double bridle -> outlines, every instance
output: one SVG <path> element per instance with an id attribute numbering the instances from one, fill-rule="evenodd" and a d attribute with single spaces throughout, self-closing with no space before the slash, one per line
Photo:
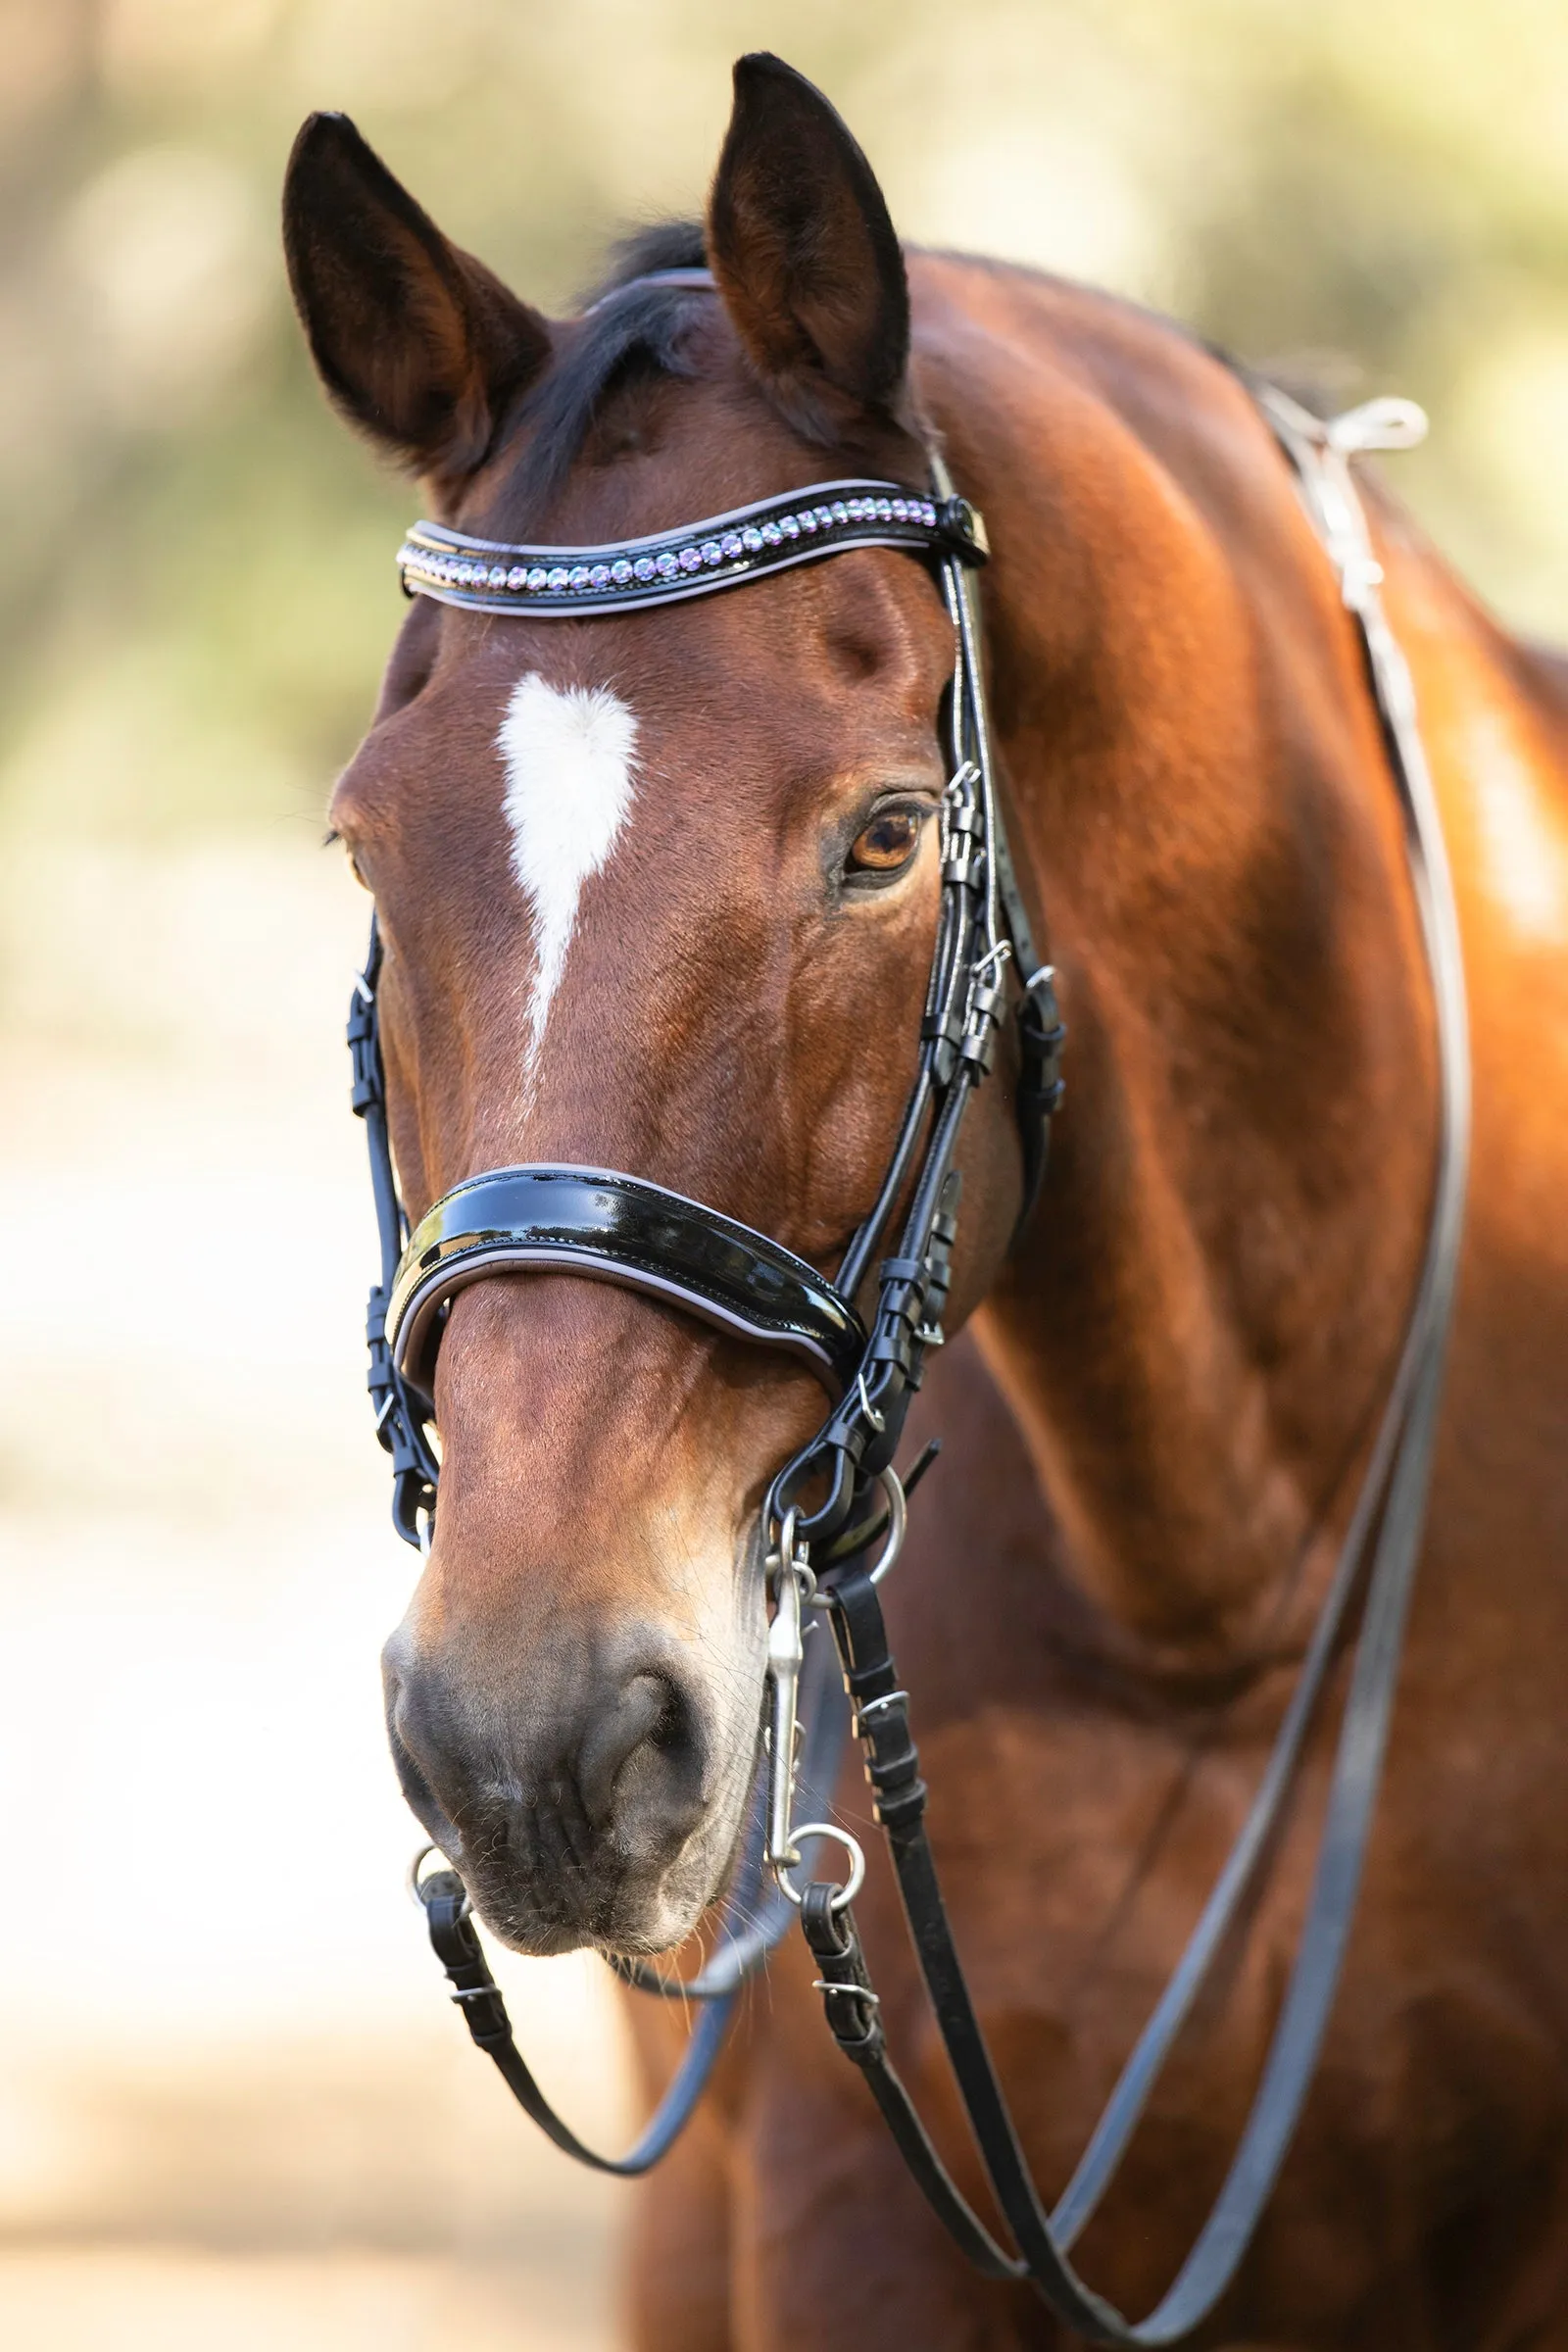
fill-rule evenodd
<path id="1" fill-rule="evenodd" d="M 799 1911 L 832 2033 L 869 2085 L 918 2184 L 962 2250 L 988 2276 L 1030 2281 L 1062 2321 L 1096 2343 L 1168 2344 L 1198 2326 L 1233 2279 L 1283 2161 L 1312 2078 L 1348 1940 L 1392 1709 L 1406 1607 L 1420 1543 L 1462 1228 L 1468 1146 L 1469 1068 L 1462 962 L 1446 858 L 1405 665 L 1382 613 L 1377 564 L 1348 465 L 1357 450 L 1409 446 L 1424 424 L 1409 403 L 1376 402 L 1325 426 L 1268 384 L 1248 380 L 1292 465 L 1357 628 L 1396 783 L 1437 1009 L 1442 1112 L 1430 1234 L 1405 1341 L 1337 1566 L 1253 1805 L 1177 1967 L 1054 2212 L 1038 2199 L 966 1988 L 923 1825 L 925 1790 L 876 1591 L 903 1542 L 906 1498 L 933 1450 L 902 1482 L 892 1464 L 929 1348 L 940 1344 L 961 1182 L 954 1160 L 967 1102 L 990 1070 L 1010 995 L 1016 1022 L 1024 1220 L 1037 1199 L 1059 1084 L 1062 1024 L 1015 879 L 994 769 L 976 575 L 987 555 L 983 526 L 933 455 L 930 490 L 863 479 L 818 484 L 668 533 L 598 547 L 505 546 L 420 522 L 398 556 L 405 590 L 468 610 L 541 617 L 613 614 L 713 593 L 855 547 L 902 548 L 934 566 L 955 630 L 955 668 L 944 720 L 951 771 L 940 813 L 941 894 L 915 1078 L 877 1200 L 831 1281 L 774 1240 L 646 1178 L 611 1170 L 530 1163 L 466 1178 L 409 1227 L 391 1162 L 376 1015 L 377 931 L 350 1011 L 355 1108 L 367 1122 L 383 1265 L 368 1310 L 369 1389 L 394 1478 L 394 1521 L 405 1540 L 426 1547 L 437 1501 L 432 1368 L 449 1302 L 467 1284 L 500 1273 L 564 1270 L 644 1291 L 736 1336 L 795 1353 L 820 1376 L 833 1401 L 819 1432 L 773 1479 L 763 1525 L 771 1592 L 764 1765 L 717 1955 L 696 1980 L 674 1984 L 637 1963 L 614 1963 L 629 1983 L 702 2005 L 685 2060 L 652 2123 L 628 2158 L 598 2157 L 554 2114 L 520 2057 L 454 1869 L 413 1872 L 433 1940 L 473 2036 L 555 2143 L 602 2171 L 641 2174 L 664 2153 L 701 2096 L 740 1987 Z M 1262 2079 L 1230 2174 L 1176 2281 L 1148 2320 L 1133 2326 L 1077 2278 L 1068 2253 L 1106 2190 L 1171 2047 L 1269 1851 L 1303 1742 L 1358 1595 L 1362 1613 L 1305 1925 Z M 797 1785 L 832 1791 L 844 1718 L 828 1678 L 805 1665 L 804 1610 L 825 1608 L 917 1957 L 989 2181 L 1020 2251 L 1001 2247 L 955 2186 L 892 2067 L 851 1907 L 865 1868 L 858 1844 L 835 1824 L 795 1819 Z M 826 1840 L 848 1849 L 849 1878 L 797 1886 L 792 1875 Z M 856 1305 L 876 1261 L 876 1296 L 868 1322 Z M 895 1251 L 876 1259 L 903 1203 Z M 668 282 L 711 284 L 705 272 L 679 271 Z"/>

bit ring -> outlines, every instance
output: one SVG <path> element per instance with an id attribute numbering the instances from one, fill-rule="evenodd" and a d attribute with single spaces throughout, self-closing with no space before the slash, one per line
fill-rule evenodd
<path id="1" fill-rule="evenodd" d="M 866 1864 L 862 1848 L 852 1835 L 831 1823 L 792 1824 L 791 1839 L 797 1845 L 808 1838 L 827 1839 L 840 1845 L 850 1856 L 850 1871 L 846 1881 L 830 1898 L 829 1908 L 835 1915 L 845 1910 L 858 1892 L 864 1883 Z M 804 1895 L 791 1883 L 787 1868 L 775 1864 L 775 1881 L 788 1900 L 798 1908 L 803 1905 Z"/>
<path id="2" fill-rule="evenodd" d="M 444 1866 L 450 1871 L 454 1867 L 434 1842 L 427 1842 L 416 1849 L 406 1875 L 406 1886 L 411 1899 L 422 1910 L 426 1906 L 421 1875 L 424 1865 L 432 1855 L 440 1854 Z M 465 1884 L 464 1902 L 462 1916 L 466 1917 L 472 1911 L 471 1899 Z"/>

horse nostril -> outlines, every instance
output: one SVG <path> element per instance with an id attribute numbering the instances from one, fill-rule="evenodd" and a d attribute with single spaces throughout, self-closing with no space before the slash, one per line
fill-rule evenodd
<path id="1" fill-rule="evenodd" d="M 603 1705 L 582 1740 L 578 1761 L 579 1789 L 586 1816 L 595 1829 L 607 1828 L 613 1809 L 615 1781 L 622 1767 L 640 1744 L 654 1737 L 670 1698 L 670 1687 L 662 1675 L 640 1671 L 629 1678 L 612 1702 Z"/>
<path id="2" fill-rule="evenodd" d="M 662 1673 L 645 1670 L 632 1674 L 586 1733 L 579 1751 L 577 1777 L 584 1813 L 597 1831 L 613 1831 L 615 1844 L 629 1854 L 678 1841 L 701 1816 L 701 1764 L 697 1729 L 689 1700 L 676 1684 Z"/>

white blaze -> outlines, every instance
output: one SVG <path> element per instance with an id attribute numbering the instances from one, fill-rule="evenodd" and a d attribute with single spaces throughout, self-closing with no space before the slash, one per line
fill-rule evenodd
<path id="1" fill-rule="evenodd" d="M 513 867 L 533 917 L 535 965 L 529 1000 L 524 1080 L 531 1080 L 554 995 L 562 978 L 583 885 L 608 859 L 632 804 L 636 720 L 628 706 L 608 689 L 557 688 L 529 672 L 514 688 L 497 739 L 507 778 L 503 807 L 513 836 Z"/>

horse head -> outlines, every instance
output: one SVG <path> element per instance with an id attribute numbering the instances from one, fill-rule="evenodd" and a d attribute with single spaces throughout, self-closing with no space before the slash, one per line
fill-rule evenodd
<path id="1" fill-rule="evenodd" d="M 579 621 L 486 615 L 416 597 L 401 632 L 370 731 L 334 790 L 331 822 L 375 903 L 385 956 L 380 1010 L 392 1141 L 412 1215 L 475 1171 L 531 1162 L 624 1170 L 714 1206 L 830 1272 L 878 1195 L 913 1072 L 937 913 L 944 700 L 954 676 L 954 626 L 928 564 L 866 548 L 698 602 Z M 440 1511 L 423 1576 L 384 1658 L 391 1741 L 409 1797 L 500 1934 L 521 1949 L 661 1950 L 684 1937 L 725 1880 L 755 1766 L 766 1631 L 759 1511 L 778 1467 L 821 1421 L 822 1394 L 809 1369 L 612 1284 L 543 1271 L 477 1282 L 452 1299 L 432 1372 L 442 1455 Z M 348 418 L 424 481 L 442 523 L 492 543 L 617 544 L 848 472 L 923 486 L 931 460 L 911 387 L 906 265 L 866 160 L 825 100 L 773 58 L 744 59 L 705 229 L 659 230 L 635 243 L 582 318 L 549 322 L 448 242 L 341 117 L 316 117 L 300 134 L 286 186 L 286 241 L 295 292 L 322 380 Z M 1019 1205 L 1019 1151 L 1004 1088 L 991 1089 L 965 1142 L 965 1229 L 951 1315 L 960 1321 L 998 1259 Z"/>

